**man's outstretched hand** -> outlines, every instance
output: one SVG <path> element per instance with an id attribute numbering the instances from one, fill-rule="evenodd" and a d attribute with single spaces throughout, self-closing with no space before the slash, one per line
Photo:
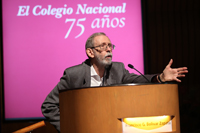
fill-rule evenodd
<path id="1" fill-rule="evenodd" d="M 171 66 L 173 62 L 172 58 L 170 61 L 163 71 L 164 72 L 160 74 L 160 80 L 163 82 L 170 81 L 174 81 L 181 82 L 181 80 L 177 78 L 185 77 L 185 73 L 188 73 L 187 67 L 173 68 L 171 68 Z"/>

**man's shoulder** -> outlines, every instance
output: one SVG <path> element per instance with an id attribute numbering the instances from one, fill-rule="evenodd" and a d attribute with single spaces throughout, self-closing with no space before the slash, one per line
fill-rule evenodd
<path id="1" fill-rule="evenodd" d="M 65 72 L 72 73 L 77 72 L 75 73 L 82 72 L 87 69 L 90 68 L 90 65 L 89 65 L 87 60 L 85 61 L 81 64 L 80 64 L 73 66 L 70 67 L 65 69 Z"/>

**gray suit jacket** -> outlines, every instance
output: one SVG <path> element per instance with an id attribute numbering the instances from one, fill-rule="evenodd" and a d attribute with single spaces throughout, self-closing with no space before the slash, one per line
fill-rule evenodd
<path id="1" fill-rule="evenodd" d="M 61 91 L 69 89 L 81 88 L 86 87 L 90 87 L 91 79 L 90 68 L 90 64 L 89 60 L 86 60 L 86 61 L 79 65 L 68 68 L 65 70 L 63 75 L 60 80 L 60 81 L 55 87 L 48 95 L 43 103 L 41 108 L 42 110 L 43 115 L 50 121 L 50 123 L 54 125 L 59 132 L 60 130 L 60 122 L 59 101 L 59 91 Z M 123 84 L 130 83 L 146 83 L 148 82 L 145 78 L 140 75 L 135 75 L 137 74 L 130 73 L 124 68 L 124 64 L 119 62 L 112 62 L 112 64 L 108 67 L 104 77 L 106 82 L 106 85 Z M 150 82 L 155 75 L 145 75 Z"/>

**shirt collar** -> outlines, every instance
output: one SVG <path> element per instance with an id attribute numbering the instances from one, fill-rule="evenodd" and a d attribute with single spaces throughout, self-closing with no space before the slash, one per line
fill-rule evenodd
<path id="1" fill-rule="evenodd" d="M 96 72 L 93 66 L 92 64 L 90 68 L 91 68 L 91 76 L 99 76 Z"/>

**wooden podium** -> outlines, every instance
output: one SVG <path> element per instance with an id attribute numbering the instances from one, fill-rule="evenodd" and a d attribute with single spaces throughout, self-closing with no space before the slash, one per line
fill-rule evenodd
<path id="1" fill-rule="evenodd" d="M 174 84 L 149 84 L 145 85 L 124 85 L 103 87 L 85 88 L 81 89 L 69 90 L 59 93 L 60 101 L 60 113 L 61 133 L 122 133 L 122 122 L 119 120 L 120 118 L 131 117 L 159 116 L 168 115 L 175 117 L 172 120 L 172 127 L 173 133 L 180 133 L 179 109 L 178 90 L 178 85 Z"/>

